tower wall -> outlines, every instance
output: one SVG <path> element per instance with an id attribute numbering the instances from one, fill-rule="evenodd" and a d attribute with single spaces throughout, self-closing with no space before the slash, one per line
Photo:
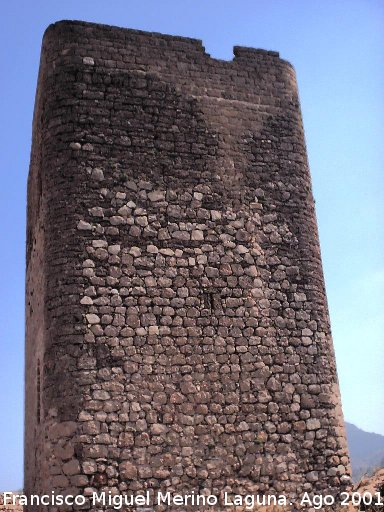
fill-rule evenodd
<path id="1" fill-rule="evenodd" d="M 125 492 L 143 489 L 186 491 L 280 492 L 294 497 L 304 491 L 338 491 L 341 477 L 349 469 L 313 201 L 295 75 L 292 67 L 274 52 L 235 47 L 233 62 L 215 60 L 205 53 L 201 41 L 71 21 L 50 25 L 44 36 L 34 118 L 33 143 L 28 192 L 25 492 L 89 493 L 91 489 Z"/>

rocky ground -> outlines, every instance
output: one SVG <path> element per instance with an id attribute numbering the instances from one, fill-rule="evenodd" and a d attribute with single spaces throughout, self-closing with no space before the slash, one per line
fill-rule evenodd
<path id="1" fill-rule="evenodd" d="M 10 505 L 4 505 L 3 495 L 1 493 L 0 496 L 0 512 L 23 512 L 23 507 L 20 505 L 14 505 L 16 506 Z"/>
<path id="2" fill-rule="evenodd" d="M 375 472 L 371 477 L 364 478 L 357 484 L 356 489 L 360 494 L 369 493 L 373 495 L 378 492 L 379 492 L 383 501 L 384 501 L 384 467 Z M 360 509 L 369 512 L 384 512 L 384 505 L 376 506 L 377 507 L 371 506 L 361 506 Z"/>

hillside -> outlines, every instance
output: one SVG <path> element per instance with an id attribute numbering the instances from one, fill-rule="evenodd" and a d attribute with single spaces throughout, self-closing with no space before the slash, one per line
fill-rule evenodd
<path id="1" fill-rule="evenodd" d="M 362 430 L 350 423 L 346 422 L 346 429 L 351 459 L 353 477 L 354 481 L 358 480 L 365 474 L 371 474 L 377 467 L 384 467 L 384 436 L 376 433 L 369 433 Z"/>

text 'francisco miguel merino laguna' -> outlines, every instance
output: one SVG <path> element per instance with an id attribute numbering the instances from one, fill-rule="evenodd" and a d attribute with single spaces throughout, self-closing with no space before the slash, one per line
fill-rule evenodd
<path id="1" fill-rule="evenodd" d="M 225 493 L 221 502 L 217 496 L 211 494 L 205 495 L 197 494 L 192 491 L 187 494 L 173 494 L 169 491 L 165 492 L 158 492 L 151 496 L 150 491 L 141 494 L 131 495 L 114 494 L 107 492 L 94 493 L 87 497 L 80 495 L 61 495 L 53 493 L 44 495 L 37 495 L 33 494 L 29 496 L 22 494 L 4 493 L 4 505 L 15 504 L 18 502 L 22 505 L 48 506 L 75 505 L 80 506 L 89 501 L 94 506 L 108 506 L 118 510 L 126 506 L 153 506 L 157 505 L 178 506 L 213 506 L 217 505 L 226 506 L 242 506 L 250 510 L 257 505 L 275 505 L 286 506 L 288 502 L 285 496 L 281 495 L 274 496 L 254 495 L 242 495 Z"/>

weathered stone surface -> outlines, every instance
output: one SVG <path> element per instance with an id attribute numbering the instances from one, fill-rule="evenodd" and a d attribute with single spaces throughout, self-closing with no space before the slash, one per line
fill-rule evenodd
<path id="1" fill-rule="evenodd" d="M 125 461 L 119 465 L 119 469 L 121 477 L 121 478 L 131 480 L 136 478 L 137 476 L 137 467 L 133 464 L 127 461 Z"/>
<path id="2" fill-rule="evenodd" d="M 303 491 L 337 493 L 349 469 L 323 279 L 315 216 L 294 72 L 276 53 L 236 47 L 233 62 L 210 59 L 198 41 L 78 22 L 59 22 L 45 32 L 39 78 L 28 194 L 25 492 L 87 492 L 103 489 L 114 493 L 147 488 L 180 492 L 203 487 L 216 495 L 225 490 L 244 493 L 277 490 L 295 499 Z"/>

